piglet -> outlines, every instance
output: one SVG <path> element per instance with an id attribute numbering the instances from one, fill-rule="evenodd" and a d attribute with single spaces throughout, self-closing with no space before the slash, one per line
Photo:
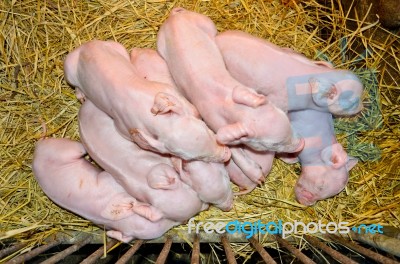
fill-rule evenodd
<path id="1" fill-rule="evenodd" d="M 230 158 L 230 153 L 228 148 L 217 143 L 215 134 L 196 116 L 197 112 L 189 102 L 181 96 L 171 86 L 157 82 L 151 82 L 139 77 L 130 62 L 128 51 L 118 42 L 93 40 L 80 46 L 68 54 L 64 62 L 64 69 L 66 80 L 77 89 L 79 95 L 86 97 L 102 110 L 114 119 L 114 123 L 121 135 L 133 141 L 143 148 L 157 152 L 172 154 L 188 160 L 197 159 L 206 161 L 223 162 Z"/>
<path id="2" fill-rule="evenodd" d="M 298 158 L 302 167 L 302 171 L 295 187 L 295 194 L 297 199 L 301 204 L 308 205 L 313 205 L 316 201 L 325 199 L 333 196 L 341 192 L 347 183 L 349 177 L 348 172 L 357 164 L 357 159 L 347 155 L 342 146 L 336 140 L 331 113 L 324 112 L 313 110 L 289 111 L 289 116 L 294 129 L 305 138 L 305 148 L 299 153 Z M 315 122 L 319 122 L 316 127 Z"/>
<path id="3" fill-rule="evenodd" d="M 180 177 L 184 183 L 188 184 L 193 190 L 197 192 L 200 199 L 205 202 L 213 205 L 225 211 L 229 211 L 233 205 L 233 195 L 229 179 L 228 173 L 222 163 L 208 163 L 201 161 L 185 161 L 181 159 L 172 157 L 172 160 L 175 168 L 179 171 Z M 175 84 L 170 74 L 166 63 L 156 50 L 150 49 L 133 48 L 130 55 L 131 61 L 140 76 L 150 81 L 156 81 L 168 84 L 175 88 Z"/>
<path id="4" fill-rule="evenodd" d="M 330 112 L 336 115 L 352 115 L 358 113 L 363 108 L 361 99 L 363 88 L 362 83 L 355 74 L 347 70 L 334 69 L 330 63 L 319 61 L 313 61 L 298 53 L 288 48 L 282 48 L 265 40 L 240 31 L 227 31 L 217 35 L 215 39 L 230 74 L 245 85 L 250 86 L 256 91 L 264 95 L 278 107 L 286 112 L 308 109 Z"/>
<path id="5" fill-rule="evenodd" d="M 133 239 L 153 239 L 158 237 L 174 226 L 180 223 L 166 219 L 161 219 L 157 221 L 150 221 L 136 213 L 138 208 L 140 212 L 142 207 L 147 207 L 149 206 L 138 201 L 133 197 L 127 194 L 123 188 L 119 185 L 109 173 L 101 170 L 93 165 L 84 158 L 86 151 L 83 146 L 78 142 L 67 139 L 61 139 L 50 138 L 39 140 L 36 144 L 33 160 L 33 173 L 39 184 L 47 196 L 57 204 L 62 207 L 75 213 L 89 220 L 98 225 L 104 226 L 108 230 L 106 235 L 124 242 L 128 242 Z"/>
<path id="6" fill-rule="evenodd" d="M 262 95 L 236 81 L 228 72 L 224 64 L 223 58 L 214 40 L 217 33 L 214 23 L 206 16 L 179 8 L 174 8 L 159 30 L 157 38 L 157 48 L 160 54 L 164 58 L 180 92 L 196 107 L 202 117 L 210 128 L 217 133 L 217 139 L 221 144 L 234 145 L 244 144 L 256 150 L 267 150 L 287 152 L 296 152 L 302 149 L 304 142 L 293 135 L 288 118 L 283 111 L 277 108 Z"/>
<path id="7" fill-rule="evenodd" d="M 82 142 L 90 155 L 101 167 L 113 175 L 118 182 L 123 186 L 128 193 L 143 202 L 149 203 L 160 210 L 163 217 L 181 222 L 190 218 L 209 206 L 203 203 L 198 197 L 197 193 L 187 185 L 183 183 L 174 168 L 169 156 L 162 156 L 156 153 L 142 149 L 132 142 L 127 140 L 119 135 L 114 125 L 112 119 L 93 104 L 90 100 L 86 100 L 81 107 L 78 117 L 80 134 Z"/>

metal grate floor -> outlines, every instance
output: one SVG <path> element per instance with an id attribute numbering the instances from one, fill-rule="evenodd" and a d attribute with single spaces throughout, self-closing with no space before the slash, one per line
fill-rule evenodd
<path id="1" fill-rule="evenodd" d="M 11 244 L 0 250 L 0 258 L 5 263 L 42 263 L 46 264 L 55 263 L 69 264 L 82 263 L 86 264 L 95 263 L 115 263 L 119 264 L 126 263 L 137 263 L 141 264 L 154 263 L 158 264 L 165 263 L 245 263 L 347 263 L 399 263 L 399 252 L 394 255 L 366 244 L 345 239 L 335 235 L 324 236 L 324 240 L 319 238 L 306 235 L 300 238 L 307 241 L 310 246 L 305 249 L 300 250 L 295 241 L 283 239 L 279 236 L 268 236 L 271 240 L 278 244 L 278 249 L 263 247 L 255 237 L 238 242 L 239 238 L 227 236 L 213 237 L 214 242 L 210 242 L 210 238 L 203 234 L 192 238 L 193 247 L 184 241 L 174 237 L 165 237 L 152 241 L 144 241 L 140 240 L 134 241 L 130 244 L 121 243 L 112 239 L 108 239 L 106 245 L 100 243 L 101 236 L 90 234 L 80 234 L 71 238 L 71 233 L 67 236 L 63 234 L 46 241 L 46 243 L 22 254 L 12 255 L 25 246 L 23 243 Z M 232 247 L 233 242 L 237 244 L 249 242 L 254 253 L 243 256 L 234 254 Z M 398 248 L 400 250 L 400 241 L 396 237 Z M 203 235 L 207 238 L 205 242 L 201 239 Z M 326 239 L 330 240 L 328 244 Z"/>

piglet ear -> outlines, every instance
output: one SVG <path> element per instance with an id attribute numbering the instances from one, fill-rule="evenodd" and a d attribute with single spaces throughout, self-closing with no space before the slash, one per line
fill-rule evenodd
<path id="1" fill-rule="evenodd" d="M 178 180 L 179 176 L 175 170 L 175 169 L 166 164 L 158 164 L 151 169 L 148 174 L 147 181 L 150 187 L 154 189 L 160 189 L 169 190 L 176 189 L 178 186 Z"/>
<path id="2" fill-rule="evenodd" d="M 358 163 L 358 159 L 354 157 L 350 156 L 349 155 L 348 160 L 346 165 L 347 171 L 349 171 Z"/>
<path id="3" fill-rule="evenodd" d="M 217 132 L 217 141 L 222 144 L 227 145 L 231 144 L 232 145 L 241 144 L 240 139 L 249 136 L 249 131 L 244 127 L 242 123 L 238 122 L 233 124 L 232 124 L 221 127 Z"/>
<path id="4" fill-rule="evenodd" d="M 348 158 L 347 154 L 344 150 L 340 143 L 336 143 L 322 150 L 321 155 L 321 157 L 325 164 L 332 166 L 334 169 L 338 169 L 346 165 Z"/>
<path id="5" fill-rule="evenodd" d="M 140 215 L 151 221 L 156 221 L 160 220 L 163 216 L 162 212 L 157 209 L 149 204 L 141 202 L 137 200 L 133 197 L 126 193 L 120 193 L 112 198 L 105 207 L 105 209 L 99 214 L 104 218 L 109 220 L 116 221 L 121 220 L 136 214 Z"/>
<path id="6" fill-rule="evenodd" d="M 328 80 L 319 80 L 315 78 L 310 78 L 309 83 L 309 84 L 311 88 L 312 98 L 315 104 L 321 107 L 326 107 L 335 103 L 339 98 L 339 91 L 337 87 L 331 82 Z"/>
<path id="7" fill-rule="evenodd" d="M 122 194 L 117 195 L 111 199 L 109 203 L 106 205 L 105 209 L 101 212 L 101 216 L 107 219 L 115 221 L 123 219 L 133 215 L 134 213 L 133 208 L 137 201 L 135 198 L 125 193 L 120 193 Z"/>
<path id="8" fill-rule="evenodd" d="M 181 114 L 183 113 L 182 106 L 178 99 L 173 95 L 169 94 L 170 93 L 158 92 L 155 97 L 153 107 L 152 105 L 151 112 L 155 115 L 159 114 L 174 113 Z"/>
<path id="9" fill-rule="evenodd" d="M 251 107 L 255 108 L 266 103 L 267 101 L 266 97 L 264 95 L 260 94 L 253 90 L 243 86 L 235 86 L 232 92 L 232 100 L 236 103 L 245 105 Z"/>
<path id="10" fill-rule="evenodd" d="M 143 131 L 139 129 L 131 129 L 130 132 L 132 141 L 136 143 L 137 145 L 143 149 L 154 151 L 160 153 L 166 153 L 167 151 L 163 142 L 153 138 L 152 136 Z"/>

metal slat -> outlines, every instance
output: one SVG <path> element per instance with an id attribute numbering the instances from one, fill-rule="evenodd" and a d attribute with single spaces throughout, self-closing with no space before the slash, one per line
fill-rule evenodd
<path id="1" fill-rule="evenodd" d="M 338 261 L 342 263 L 351 264 L 356 264 L 359 263 L 351 259 L 337 251 L 328 246 L 320 241 L 316 238 L 306 235 L 304 235 L 304 238 L 312 245 L 322 250 Z"/>
<path id="2" fill-rule="evenodd" d="M 340 236 L 330 234 L 323 237 L 330 238 L 334 241 L 361 254 L 378 262 L 386 264 L 400 264 L 400 262 L 377 253 L 361 246 Z M 58 239 L 49 239 L 47 243 L 21 255 L 14 257 L 5 264 L 24 263 L 55 246 L 65 242 L 68 243 L 68 239 L 58 237 Z M 316 237 L 305 235 L 302 237 L 312 245 L 322 250 L 341 263 L 355 264 L 357 262 L 344 255 L 330 247 Z M 43 264 L 50 264 L 58 262 L 88 243 L 93 243 L 92 236 L 81 236 L 77 239 L 73 239 L 75 244 L 41 263 Z M 285 248 L 295 256 L 302 262 L 308 264 L 314 262 L 298 249 L 291 245 L 288 241 L 294 241 L 282 239 L 280 236 L 274 235 L 275 239 L 281 246 Z M 255 237 L 251 237 L 248 241 L 267 264 L 276 264 L 275 260 L 272 258 Z M 225 235 L 219 238 L 224 248 L 228 264 L 236 264 L 235 255 L 230 245 L 230 236 Z M 157 264 L 161 264 L 166 262 L 169 253 L 172 245 L 175 239 L 172 237 L 164 237 L 165 244 L 156 262 Z M 191 259 L 191 263 L 200 264 L 200 235 L 192 235 L 193 247 Z M 137 251 L 144 242 L 143 240 L 137 240 L 135 244 L 115 263 L 120 264 L 127 263 Z M 9 255 L 26 246 L 26 243 L 19 243 L 11 246 L 0 251 L 0 258 Z M 95 263 L 103 255 L 104 247 L 101 247 L 83 261 L 82 263 L 87 264 Z M 107 251 L 119 242 L 115 240 L 110 240 L 106 245 Z M 234 236 L 233 238 L 235 242 L 238 239 Z"/>
<path id="3" fill-rule="evenodd" d="M 92 238 L 92 236 L 87 236 L 86 238 L 80 241 L 64 250 L 60 252 L 48 259 L 40 263 L 43 264 L 54 264 L 68 256 L 78 250 L 82 247 L 90 242 Z"/>
<path id="4" fill-rule="evenodd" d="M 83 264 L 91 264 L 96 263 L 97 260 L 103 255 L 104 251 L 104 247 L 102 245 L 101 247 L 85 259 L 80 263 Z M 116 244 L 117 244 L 118 241 L 113 239 L 106 244 L 106 251 L 108 250 Z"/>
<path id="5" fill-rule="evenodd" d="M 400 249 L 399 245 L 400 243 L 400 239 L 399 239 L 385 235 L 387 234 L 374 233 L 376 234 L 368 233 L 360 233 L 351 231 L 348 235 L 349 235 L 352 240 L 355 240 L 363 243 L 373 247 L 380 250 L 384 251 L 392 255 L 396 256 L 400 258 Z"/>
<path id="6" fill-rule="evenodd" d="M 191 259 L 191 264 L 199 264 L 200 262 L 200 240 L 199 236 L 195 236 L 194 242 L 193 243 L 193 247 Z"/>
<path id="7" fill-rule="evenodd" d="M 6 256 L 8 256 L 21 249 L 27 245 L 27 243 L 18 243 L 4 249 L 0 250 L 0 259 L 1 259 Z"/>
<path id="8" fill-rule="evenodd" d="M 129 261 L 129 260 L 136 252 L 144 242 L 143 240 L 137 240 L 133 246 L 115 263 L 118 264 L 123 264 Z"/>
<path id="9" fill-rule="evenodd" d="M 287 249 L 301 261 L 306 264 L 317 264 L 305 255 L 302 252 L 291 245 L 284 239 L 277 235 L 274 235 L 279 244 L 286 248 Z"/>
<path id="10" fill-rule="evenodd" d="M 382 255 L 372 251 L 354 243 L 354 242 L 347 241 L 347 240 L 341 237 L 332 234 L 328 237 L 335 241 L 343 245 L 360 253 L 361 254 L 366 256 L 380 263 L 387 264 L 400 264 L 400 262 L 398 262 Z"/>
<path id="11" fill-rule="evenodd" d="M 165 263 L 169 253 L 172 243 L 172 239 L 169 237 L 168 237 L 160 254 L 155 263 L 156 264 L 163 264 Z"/>
<path id="12" fill-rule="evenodd" d="M 221 241 L 223 245 L 227 259 L 228 263 L 231 264 L 235 264 L 237 263 L 235 258 L 234 255 L 234 254 L 230 245 L 228 239 L 224 234 L 221 238 Z"/>
<path id="13" fill-rule="evenodd" d="M 265 262 L 267 264 L 276 264 L 276 261 L 274 260 L 273 259 L 263 247 L 254 237 L 250 237 L 252 238 L 249 238 L 249 241 L 257 251 Z"/>
<path id="14" fill-rule="evenodd" d="M 40 246 L 28 252 L 13 258 L 5 263 L 6 264 L 18 264 L 23 263 L 33 258 L 46 251 L 55 246 L 60 244 L 62 241 L 63 240 L 59 240 L 55 239 L 56 240 L 50 240 L 48 244 Z"/>

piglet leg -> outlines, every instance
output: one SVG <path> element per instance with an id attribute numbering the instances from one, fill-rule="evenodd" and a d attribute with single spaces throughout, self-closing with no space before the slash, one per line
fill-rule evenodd
<path id="1" fill-rule="evenodd" d="M 257 184 L 261 184 L 263 180 L 263 173 L 261 168 L 259 164 L 258 164 L 248 156 L 242 148 L 231 147 L 232 158 L 234 162 L 250 180 Z"/>

